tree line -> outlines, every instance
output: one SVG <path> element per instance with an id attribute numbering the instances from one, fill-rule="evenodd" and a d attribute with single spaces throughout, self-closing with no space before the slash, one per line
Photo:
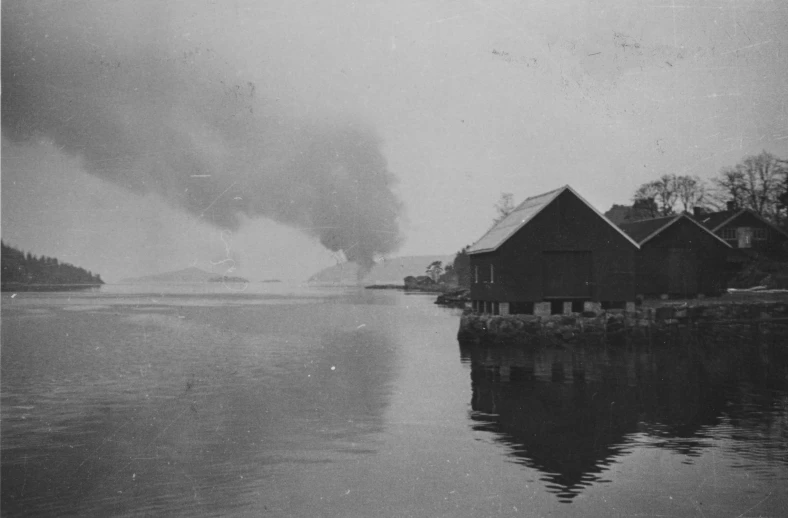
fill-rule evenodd
<path id="1" fill-rule="evenodd" d="M 38 257 L 30 253 L 25 253 L 0 241 L 2 268 L 1 274 L 2 290 L 10 289 L 17 290 L 33 286 L 39 287 L 48 286 L 69 286 L 99 285 L 104 283 L 99 275 L 68 263 L 60 263 L 57 258 L 42 256 Z"/>
<path id="2" fill-rule="evenodd" d="M 724 167 L 717 176 L 705 181 L 697 176 L 666 174 L 655 180 L 642 184 L 635 192 L 632 198 L 631 212 L 625 219 L 634 220 L 673 215 L 682 212 L 693 212 L 696 208 L 702 211 L 750 209 L 765 219 L 781 227 L 788 227 L 788 161 L 764 151 L 757 155 L 748 156 L 735 166 Z"/>

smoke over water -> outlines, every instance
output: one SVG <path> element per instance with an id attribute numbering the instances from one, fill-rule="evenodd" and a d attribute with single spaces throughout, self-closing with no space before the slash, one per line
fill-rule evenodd
<path id="1" fill-rule="evenodd" d="M 2 13 L 2 125 L 4 137 L 16 142 L 45 137 L 65 152 L 81 157 L 87 171 L 139 194 L 155 192 L 170 204 L 223 229 L 237 230 L 245 216 L 270 218 L 316 237 L 326 247 L 359 264 L 363 272 L 371 267 L 375 256 L 394 252 L 400 244 L 399 220 L 401 205 L 392 190 L 395 178 L 388 170 L 379 139 L 371 128 L 350 118 L 297 116 L 276 104 L 277 93 L 244 78 L 209 43 L 172 44 L 166 14 L 155 2 L 142 20 L 129 2 L 126 13 L 108 12 L 104 3 L 80 4 L 3 2 Z"/>

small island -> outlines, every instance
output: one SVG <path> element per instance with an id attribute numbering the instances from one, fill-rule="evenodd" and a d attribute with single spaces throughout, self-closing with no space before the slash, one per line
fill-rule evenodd
<path id="1" fill-rule="evenodd" d="M 250 281 L 242 277 L 236 276 L 216 276 L 208 279 L 208 282 L 234 283 L 243 283 L 248 284 Z"/>

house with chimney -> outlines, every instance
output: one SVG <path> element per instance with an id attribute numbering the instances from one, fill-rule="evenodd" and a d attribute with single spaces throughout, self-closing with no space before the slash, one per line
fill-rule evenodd
<path id="1" fill-rule="evenodd" d="M 725 211 L 696 214 L 698 221 L 736 249 L 749 250 L 770 254 L 785 254 L 788 243 L 788 235 L 785 231 L 767 220 L 749 208 L 739 209 L 730 201 Z"/>

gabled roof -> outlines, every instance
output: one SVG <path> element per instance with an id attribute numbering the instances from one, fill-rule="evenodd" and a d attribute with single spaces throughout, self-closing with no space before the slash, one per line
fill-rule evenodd
<path id="1" fill-rule="evenodd" d="M 630 237 L 592 206 L 575 191 L 570 186 L 566 186 L 526 199 L 508 215 L 489 229 L 485 234 L 468 249 L 469 254 L 481 253 L 495 251 L 515 233 L 523 227 L 565 191 L 569 191 L 637 248 L 639 244 Z"/>
<path id="2" fill-rule="evenodd" d="M 666 228 L 676 220 L 678 216 L 669 216 L 665 217 L 653 218 L 634 221 L 629 221 L 619 224 L 619 227 L 634 240 L 640 244 L 659 233 Z"/>
<path id="3" fill-rule="evenodd" d="M 691 222 L 729 248 L 732 246 L 698 221 L 686 214 L 679 214 L 679 215 L 648 219 L 620 224 L 621 229 L 641 245 L 656 237 L 677 222 L 684 218 Z"/>
<path id="4" fill-rule="evenodd" d="M 723 224 L 741 211 L 722 211 L 720 212 L 715 212 L 702 215 L 698 219 L 705 227 L 713 231 L 716 231 Z"/>
<path id="5" fill-rule="evenodd" d="M 788 237 L 788 234 L 782 229 L 770 222 L 754 211 L 748 208 L 744 208 L 737 211 L 724 211 L 713 213 L 703 217 L 701 220 L 702 224 L 714 232 L 716 232 L 737 218 L 746 213 L 748 213 L 780 233 Z"/>

